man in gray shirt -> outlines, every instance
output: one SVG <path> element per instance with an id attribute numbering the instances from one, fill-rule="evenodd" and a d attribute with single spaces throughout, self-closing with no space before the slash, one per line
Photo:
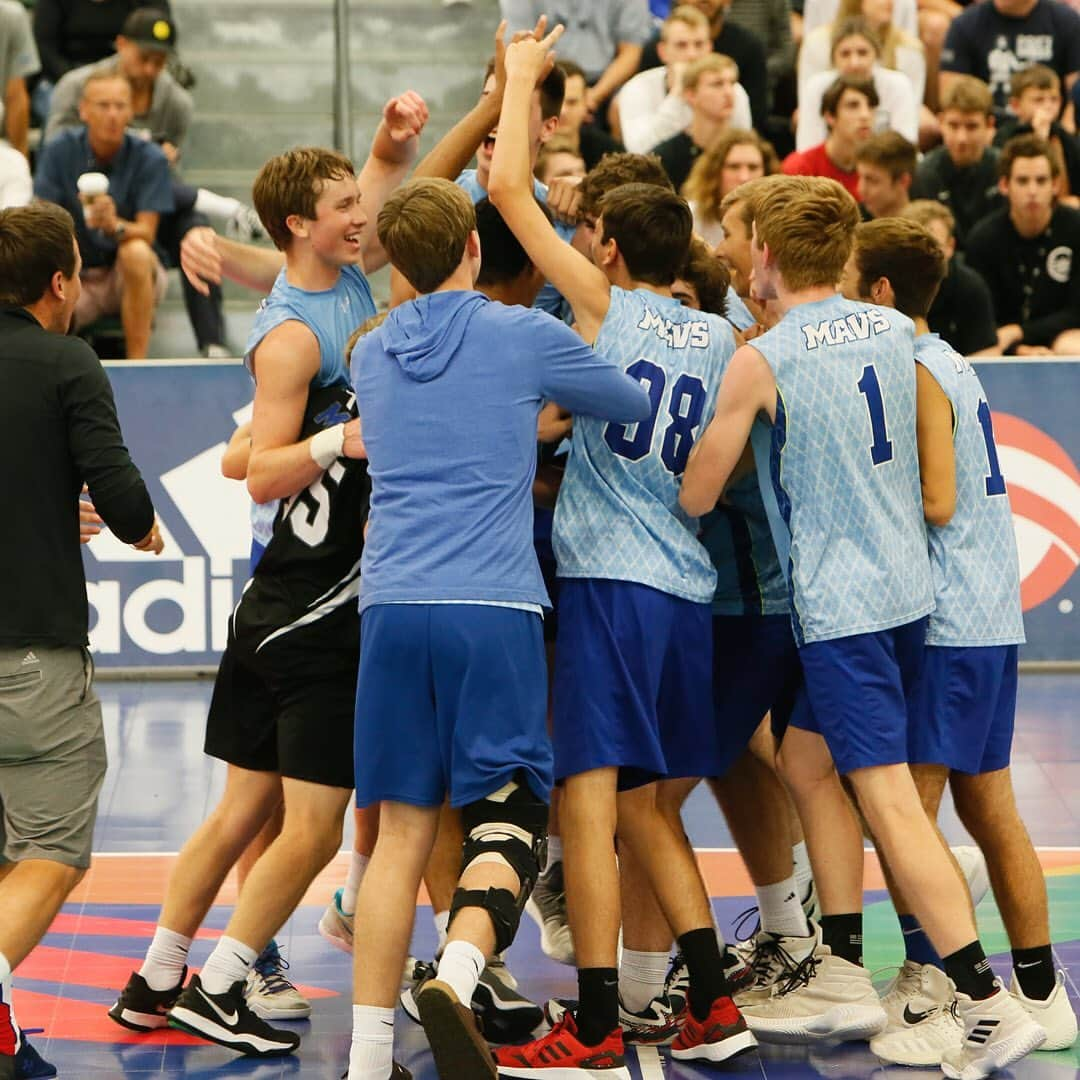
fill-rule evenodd
<path id="1" fill-rule="evenodd" d="M 30 112 L 30 101 L 25 79 L 40 70 L 40 61 L 27 11 L 18 0 L 0 0 L 0 92 L 3 96 L 4 135 L 13 148 L 25 156 L 28 150 L 27 141 Z"/>

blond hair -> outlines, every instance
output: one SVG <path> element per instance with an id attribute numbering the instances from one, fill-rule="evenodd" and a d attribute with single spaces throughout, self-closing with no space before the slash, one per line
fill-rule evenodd
<path id="1" fill-rule="evenodd" d="M 694 203 L 697 212 L 707 221 L 719 221 L 721 216 L 720 179 L 728 156 L 735 147 L 744 145 L 756 147 L 761 152 L 764 175 L 771 175 L 779 170 L 779 161 L 773 146 L 756 132 L 742 129 L 730 129 L 721 133 L 709 148 L 695 162 L 682 188 L 683 197 Z"/>
<path id="2" fill-rule="evenodd" d="M 945 225 L 951 237 L 955 234 L 956 221 L 954 216 L 947 206 L 935 200 L 929 199 L 920 199 L 909 202 L 901 211 L 899 216 L 912 221 L 926 228 L 933 222 L 939 222 Z"/>
<path id="3" fill-rule="evenodd" d="M 351 357 L 356 345 L 360 339 L 373 331 L 382 325 L 390 312 L 384 311 L 371 316 L 350 335 L 345 348 L 345 359 L 347 366 L 350 362 Z"/>
<path id="4" fill-rule="evenodd" d="M 731 72 L 736 82 L 739 77 L 738 65 L 730 56 L 718 53 L 709 53 L 687 65 L 683 77 L 683 91 L 695 91 L 699 81 L 706 74 Z"/>
<path id="5" fill-rule="evenodd" d="M 977 113 L 987 117 L 992 115 L 994 107 L 993 95 L 987 83 L 973 76 L 959 75 L 952 80 L 940 97 L 939 106 L 941 112 L 952 110 L 967 114 Z"/>
<path id="6" fill-rule="evenodd" d="M 722 220 L 733 207 L 740 206 L 740 218 L 749 236 L 754 221 L 757 201 L 775 185 L 776 181 L 802 178 L 770 175 L 750 180 L 733 190 L 721 201 L 718 212 L 718 219 Z"/>
<path id="7" fill-rule="evenodd" d="M 661 40 L 666 41 L 669 26 L 673 23 L 679 22 L 697 29 L 709 29 L 709 21 L 702 11 L 688 4 L 683 4 L 674 8 L 663 22 L 661 26 Z"/>

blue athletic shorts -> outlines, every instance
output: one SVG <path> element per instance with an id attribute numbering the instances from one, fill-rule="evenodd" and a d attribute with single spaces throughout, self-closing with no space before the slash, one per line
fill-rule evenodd
<path id="1" fill-rule="evenodd" d="M 909 759 L 911 763 L 944 765 L 962 773 L 979 774 L 1006 768 L 1010 761 L 1016 704 L 1018 651 L 1017 645 L 1004 646 L 960 647 L 930 646 L 926 647 L 924 667 L 914 695 L 914 707 L 908 734 Z"/>
<path id="2" fill-rule="evenodd" d="M 385 604 L 369 607 L 363 612 L 354 740 L 354 764 L 358 807 L 386 800 L 429 806 L 440 806 L 448 793 L 453 806 L 463 806 L 492 794 L 522 770 L 534 794 L 547 801 L 552 783 L 552 751 L 546 727 L 547 682 L 541 620 L 537 614 L 517 609 L 469 604 Z"/>
<path id="3" fill-rule="evenodd" d="M 713 692 L 720 758 L 718 775 L 723 776 L 742 755 L 766 714 L 771 713 L 774 727 L 786 728 L 803 676 L 789 614 L 779 615 L 719 615 L 713 617 Z"/>
<path id="4" fill-rule="evenodd" d="M 712 623 L 710 605 L 688 601 L 640 584 L 615 580 L 563 578 L 560 583 L 559 624 L 553 680 L 553 736 L 556 780 L 602 767 L 619 767 L 619 789 L 629 789 L 665 777 L 710 776 L 718 766 L 718 748 L 711 702 Z"/>
<path id="5" fill-rule="evenodd" d="M 890 629 L 807 644 L 798 651 L 805 678 L 791 717 L 791 726 L 821 734 L 825 739 L 839 774 L 844 775 L 859 768 L 908 762 L 907 733 L 925 650 L 925 635 L 928 618 Z"/>

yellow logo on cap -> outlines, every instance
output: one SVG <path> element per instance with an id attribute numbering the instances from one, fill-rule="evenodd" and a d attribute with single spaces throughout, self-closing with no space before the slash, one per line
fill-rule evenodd
<path id="1" fill-rule="evenodd" d="M 166 20 L 157 20 L 152 27 L 152 33 L 155 39 L 159 41 L 168 41 L 171 36 L 171 26 Z"/>

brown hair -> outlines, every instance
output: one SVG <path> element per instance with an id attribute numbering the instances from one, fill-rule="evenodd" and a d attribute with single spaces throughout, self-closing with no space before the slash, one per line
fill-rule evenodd
<path id="1" fill-rule="evenodd" d="M 583 68 L 577 63 L 570 59 L 558 59 L 555 66 L 563 72 L 565 85 L 565 80 L 571 77 L 579 77 L 587 83 L 587 77 Z M 489 74 L 493 71 L 493 64 L 490 69 Z M 486 75 L 485 82 L 488 80 Z"/>
<path id="2" fill-rule="evenodd" d="M 731 72 L 736 82 L 739 77 L 738 65 L 730 56 L 718 53 L 709 53 L 687 65 L 683 74 L 683 91 L 695 91 L 699 81 L 704 74 Z"/>
<path id="3" fill-rule="evenodd" d="M 772 144 L 760 136 L 757 132 L 740 129 L 730 129 L 721 133 L 709 148 L 696 160 L 682 189 L 683 196 L 694 203 L 698 212 L 705 220 L 718 221 L 721 216 L 720 177 L 728 156 L 735 147 L 745 145 L 754 146 L 760 151 L 763 161 L 764 175 L 771 175 L 779 170 L 779 162 Z"/>
<path id="4" fill-rule="evenodd" d="M 258 172 L 253 187 L 253 203 L 262 224 L 278 249 L 286 252 L 293 237 L 286 223 L 288 217 L 295 215 L 309 219 L 315 219 L 317 202 L 326 181 L 356 176 L 353 164 L 348 158 L 333 150 L 315 147 L 302 147 L 293 149 L 269 159 Z"/>
<path id="5" fill-rule="evenodd" d="M 602 242 L 616 241 L 631 277 L 635 280 L 659 286 L 670 286 L 678 275 L 687 257 L 693 225 L 691 213 L 687 202 L 670 190 L 663 190 L 652 184 L 632 183 L 622 185 L 607 193 L 601 201 Z"/>
<path id="6" fill-rule="evenodd" d="M 826 88 L 821 101 L 820 112 L 823 117 L 830 115 L 835 117 L 841 100 L 845 92 L 851 90 L 855 91 L 866 97 L 871 107 L 876 109 L 879 104 L 879 96 L 872 80 L 853 76 L 839 76 Z"/>
<path id="7" fill-rule="evenodd" d="M 719 208 L 718 219 L 722 220 L 733 206 L 741 206 L 740 217 L 749 236 L 754 219 L 758 199 L 772 188 L 774 182 L 778 180 L 784 181 L 799 178 L 772 175 L 748 181 L 729 193 L 721 202 Z"/>
<path id="8" fill-rule="evenodd" d="M 535 177 L 542 179 L 547 159 L 558 153 L 566 153 L 571 154 L 583 161 L 583 157 L 575 141 L 571 136 L 557 132 L 548 140 L 540 145 L 534 172 Z"/>
<path id="9" fill-rule="evenodd" d="M 678 22 L 696 28 L 710 29 L 710 24 L 708 19 L 702 11 L 689 4 L 682 4 L 673 8 L 661 26 L 660 36 L 662 40 L 666 41 L 668 28 L 673 23 Z"/>
<path id="10" fill-rule="evenodd" d="M 927 199 L 921 199 L 910 201 L 898 216 L 915 222 L 924 227 L 935 221 L 943 223 L 949 231 L 950 236 L 955 235 L 956 220 L 954 216 L 947 206 L 935 200 Z"/>
<path id="11" fill-rule="evenodd" d="M 565 81 L 569 74 L 584 74 L 579 67 L 576 72 L 567 70 L 571 62 L 565 61 L 555 64 L 538 88 L 540 98 L 541 116 L 544 120 L 559 116 L 561 112 L 565 93 Z M 484 86 L 495 71 L 495 60 L 493 56 L 488 61 L 481 86 Z"/>
<path id="12" fill-rule="evenodd" d="M 967 75 L 957 75 L 950 83 L 940 97 L 939 107 L 941 112 L 953 110 L 963 113 L 977 113 L 989 118 L 993 114 L 994 108 L 993 95 L 987 83 L 973 76 Z"/>
<path id="13" fill-rule="evenodd" d="M 880 219 L 860 224 L 855 230 L 853 251 L 859 278 L 860 296 L 867 297 L 874 282 L 886 277 L 893 291 L 896 309 L 911 318 L 926 317 L 946 272 L 947 264 L 943 251 L 935 238 L 925 227 L 911 220 L 897 217 Z"/>
<path id="14" fill-rule="evenodd" d="M 40 301 L 49 288 L 54 274 L 58 271 L 69 280 L 75 275 L 76 257 L 74 245 L 75 227 L 71 215 L 60 206 L 44 201 L 34 201 L 31 205 L 0 210 L 0 304 L 26 306 Z"/>
<path id="15" fill-rule="evenodd" d="M 1062 173 L 1062 165 L 1059 155 L 1050 143 L 1033 134 L 1026 134 L 1013 137 L 1007 141 L 1002 149 L 998 162 L 998 177 L 1006 180 L 1010 180 L 1013 165 L 1018 158 L 1027 158 L 1046 157 L 1050 165 L 1052 179 L 1056 179 Z"/>
<path id="16" fill-rule="evenodd" d="M 861 216 L 856 201 L 844 187 L 834 180 L 816 177 L 770 178 L 770 186 L 755 200 L 754 215 L 758 245 L 769 247 L 786 287 L 793 291 L 821 285 L 835 285 L 840 279 L 851 250 L 852 236 Z M 786 180 L 799 180 L 798 184 L 785 183 Z"/>
<path id="17" fill-rule="evenodd" d="M 1061 83 L 1058 74 L 1051 68 L 1042 64 L 1032 64 L 1012 74 L 1010 82 L 1010 97 L 1017 100 L 1025 90 L 1030 89 L 1060 91 Z"/>
<path id="18" fill-rule="evenodd" d="M 464 191 L 451 181 L 439 178 L 413 179 L 396 190 L 385 203 L 378 216 L 377 225 L 379 240 L 395 268 L 399 270 L 419 294 L 431 293 L 446 281 L 461 263 L 469 235 L 476 229 L 475 207 Z"/>
<path id="19" fill-rule="evenodd" d="M 894 182 L 906 173 L 913 178 L 917 162 L 917 148 L 896 131 L 885 131 L 872 136 L 869 140 L 856 150 L 856 162 L 873 165 L 884 169 Z"/>
<path id="20" fill-rule="evenodd" d="M 831 28 L 829 56 L 831 61 L 838 45 L 844 40 L 850 37 L 857 36 L 864 38 L 872 45 L 878 58 L 881 59 L 883 48 L 881 38 L 866 19 L 859 14 L 851 17 L 839 18 L 833 23 Z"/>
<path id="21" fill-rule="evenodd" d="M 600 202 L 607 193 L 624 184 L 647 184 L 674 192 L 674 188 L 658 156 L 623 152 L 605 154 L 593 169 L 588 172 L 578 188 L 581 197 L 579 214 L 582 218 L 595 217 L 600 211 Z"/>
<path id="22" fill-rule="evenodd" d="M 730 284 L 730 274 L 725 264 L 715 256 L 707 243 L 695 235 L 691 240 L 688 253 L 678 277 L 693 285 L 698 297 L 700 310 L 724 317 L 727 312 L 727 295 Z"/>
<path id="23" fill-rule="evenodd" d="M 384 311 L 371 316 L 350 335 L 345 348 L 345 356 L 346 366 L 350 363 L 352 353 L 359 340 L 382 325 L 388 315 L 388 311 Z"/>

